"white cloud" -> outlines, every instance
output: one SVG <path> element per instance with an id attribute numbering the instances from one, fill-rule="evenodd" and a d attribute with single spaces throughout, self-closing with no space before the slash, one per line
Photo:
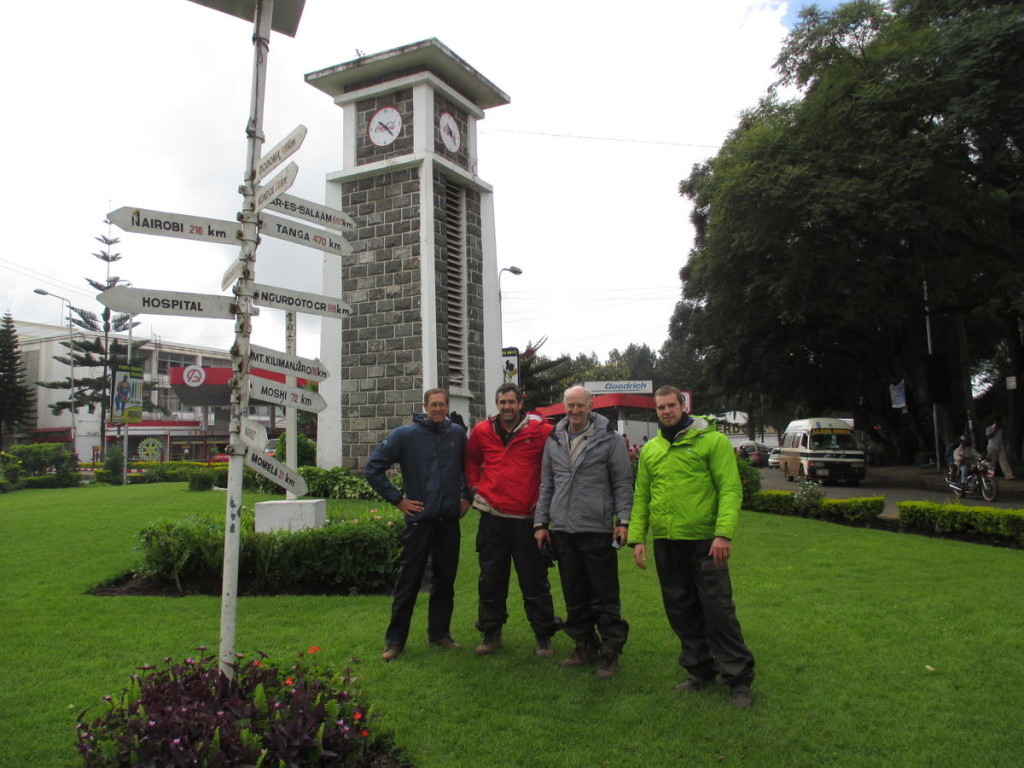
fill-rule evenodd
<path id="1" fill-rule="evenodd" d="M 505 343 L 522 345 L 547 334 L 547 354 L 608 351 L 636 342 L 660 348 L 679 289 L 678 273 L 692 244 L 687 204 L 675 190 L 694 164 L 713 154 L 742 109 L 752 106 L 775 76 L 771 68 L 784 36 L 785 3 L 726 0 L 634 6 L 608 2 L 523 2 L 507 13 L 475 14 L 470 5 L 445 16 L 435 4 L 399 0 L 382 4 L 308 0 L 296 37 L 271 39 L 265 125 L 268 148 L 300 122 L 310 131 L 295 159 L 301 170 L 292 194 L 322 201 L 324 175 L 340 168 L 341 112 L 324 94 L 303 83 L 303 75 L 369 53 L 436 36 L 511 97 L 511 104 L 490 110 L 481 126 L 480 176 L 495 187 L 499 266 L 520 265 L 523 276 L 504 275 Z M 251 24 L 183 0 L 60 0 L 49 3 L 18 3 L 8 10 L 7 39 L 0 52 L 6 118 L 2 130 L 8 170 L 3 194 L 6 228 L 0 263 L 0 310 L 35 322 L 58 322 L 57 301 L 31 293 L 38 286 L 97 308 L 83 276 L 102 277 L 103 265 L 92 257 L 105 212 L 124 205 L 233 219 L 238 208 L 252 70 Z M 217 293 L 222 273 L 235 256 L 234 248 L 121 233 L 122 260 L 110 272 L 144 287 Z M 320 255 L 299 247 L 265 241 L 259 250 L 258 281 L 304 290 L 319 290 Z M 228 349 L 233 324 L 151 316 L 141 328 L 170 340 Z M 280 313 L 265 309 L 253 327 L 256 342 L 280 348 L 284 332 Z M 300 323 L 299 353 L 318 354 L 317 323 L 304 317 Z"/>

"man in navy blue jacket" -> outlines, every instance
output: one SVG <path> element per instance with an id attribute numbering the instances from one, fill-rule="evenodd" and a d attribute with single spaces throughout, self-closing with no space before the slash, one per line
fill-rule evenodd
<path id="1" fill-rule="evenodd" d="M 395 588 L 391 620 L 385 635 L 385 648 L 380 657 L 388 663 L 400 655 L 407 641 L 412 614 L 428 558 L 432 559 L 432 576 L 428 615 L 428 641 L 444 649 L 459 648 L 449 632 L 454 602 L 454 587 L 460 549 L 460 520 L 469 508 L 470 498 L 464 475 L 465 430 L 448 419 L 449 396 L 444 389 L 431 389 L 424 393 L 424 413 L 414 415 L 412 424 L 396 428 L 379 445 L 364 467 L 364 474 L 370 485 L 390 503 L 403 511 L 405 523 L 402 539 L 403 546 Z M 399 464 L 405 487 L 405 495 L 388 480 L 386 472 L 395 463 Z"/>

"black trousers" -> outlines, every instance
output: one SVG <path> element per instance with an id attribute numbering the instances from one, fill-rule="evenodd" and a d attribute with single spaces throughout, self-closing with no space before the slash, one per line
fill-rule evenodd
<path id="1" fill-rule="evenodd" d="M 450 637 L 450 626 L 454 603 L 454 585 L 457 573 L 461 537 L 459 517 L 407 523 L 401 537 L 403 545 L 395 587 L 391 619 L 385 635 L 385 643 L 404 647 L 408 637 L 412 615 L 428 558 L 432 559 L 432 574 L 428 614 L 428 641 L 433 642 Z"/>
<path id="2" fill-rule="evenodd" d="M 559 573 L 567 612 L 563 630 L 579 644 L 599 648 L 604 652 L 621 653 L 628 637 L 629 625 L 621 616 L 618 570 L 618 551 L 612 547 L 612 533 L 570 533 L 552 531 L 552 544 L 558 563 Z"/>
<path id="3" fill-rule="evenodd" d="M 695 676 L 710 680 L 717 672 L 728 685 L 749 685 L 754 677 L 754 657 L 746 646 L 736 615 L 727 563 L 717 567 L 708 555 L 712 540 L 674 540 L 654 539 L 654 555 L 666 614 L 670 625 L 681 641 L 679 663 Z"/>
<path id="4" fill-rule="evenodd" d="M 476 544 L 480 568 L 478 584 L 479 599 L 477 628 L 484 633 L 499 631 L 508 619 L 507 602 L 511 565 L 514 563 L 527 618 L 536 636 L 543 638 L 551 637 L 561 626 L 560 620 L 555 617 L 547 570 L 535 541 L 532 518 L 519 519 L 499 517 L 481 512 Z"/>

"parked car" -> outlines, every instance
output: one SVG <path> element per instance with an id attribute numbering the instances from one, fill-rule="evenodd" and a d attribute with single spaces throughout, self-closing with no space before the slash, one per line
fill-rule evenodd
<path id="1" fill-rule="evenodd" d="M 768 466 L 769 447 L 767 445 L 753 441 L 740 442 L 737 448 L 737 452 L 742 458 L 746 458 L 754 467 L 764 467 Z"/>
<path id="2" fill-rule="evenodd" d="M 778 468 L 780 465 L 780 458 L 781 448 L 777 446 L 771 449 L 768 457 L 767 466 L 770 468 Z"/>

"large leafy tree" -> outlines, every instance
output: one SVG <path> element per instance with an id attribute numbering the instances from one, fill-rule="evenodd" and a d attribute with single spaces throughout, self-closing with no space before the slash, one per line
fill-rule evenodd
<path id="1" fill-rule="evenodd" d="M 24 367 L 21 358 L 17 331 L 11 314 L 7 312 L 0 322 L 0 446 L 4 446 L 4 439 L 30 422 L 33 418 L 34 396 L 33 390 L 26 383 Z"/>
<path id="2" fill-rule="evenodd" d="M 756 410 L 754 392 L 760 393 L 762 410 L 799 414 L 851 411 L 905 455 L 924 444 L 924 414 L 912 396 L 908 421 L 888 407 L 886 385 L 904 378 L 916 394 L 924 365 L 924 288 L 928 285 L 930 318 L 938 346 L 959 356 L 965 389 L 984 361 L 1003 360 L 1017 373 L 1024 260 L 1020 258 L 1022 135 L 1024 124 L 1024 14 L 1020 3 L 937 0 L 883 4 L 858 0 L 828 13 L 809 8 L 779 57 L 780 86 L 797 86 L 802 96 L 786 103 L 771 94 L 743 117 L 716 157 L 695 167 L 679 189 L 694 203 L 695 246 L 682 273 L 685 288 L 672 327 L 685 326 L 685 340 L 704 367 L 709 388 L 737 393 L 745 410 Z M 964 417 L 960 410 L 948 418 L 957 430 Z"/>
<path id="3" fill-rule="evenodd" d="M 73 383 L 74 400 L 59 401 L 49 406 L 56 416 L 72 407 L 76 409 L 86 408 L 89 413 L 100 412 L 100 443 L 103 450 L 106 446 L 105 433 L 110 394 L 111 373 L 116 365 L 128 362 L 128 341 L 112 337 L 112 333 L 124 333 L 138 324 L 129 313 L 115 313 L 105 306 L 99 314 L 87 309 L 73 306 L 72 324 L 89 333 L 61 343 L 69 352 L 53 358 L 69 366 L 73 363 L 76 376 Z M 87 283 L 99 293 L 123 282 L 119 277 L 110 275 L 110 265 L 123 258 L 110 250 L 119 243 L 119 239 L 101 235 L 95 238 L 104 248 L 92 255 L 106 264 L 105 277 L 101 280 L 85 278 Z M 132 341 L 132 363 L 139 363 L 147 352 L 141 350 L 147 341 Z M 40 386 L 55 389 L 69 389 L 68 380 L 52 382 L 36 382 Z"/>

